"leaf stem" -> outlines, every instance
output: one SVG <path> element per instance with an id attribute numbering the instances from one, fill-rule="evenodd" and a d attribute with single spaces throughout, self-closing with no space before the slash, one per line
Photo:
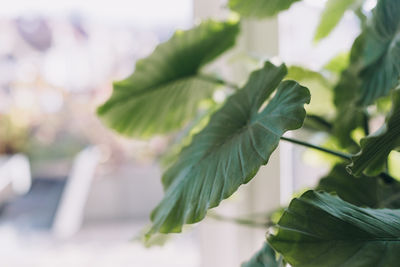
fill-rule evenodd
<path id="1" fill-rule="evenodd" d="M 351 160 L 351 156 L 350 154 L 346 154 L 341 152 L 332 150 L 315 145 L 302 141 L 296 139 L 285 137 L 282 136 L 281 139 L 282 140 L 289 142 L 307 147 L 314 149 L 330 154 L 341 158 L 347 160 Z"/>
<path id="2" fill-rule="evenodd" d="M 197 77 L 203 80 L 219 84 L 224 85 L 233 89 L 238 90 L 240 89 L 238 85 L 235 84 L 224 80 L 210 75 L 204 74 L 199 74 Z"/>
<path id="3" fill-rule="evenodd" d="M 351 155 L 337 151 L 332 150 L 318 146 L 302 141 L 295 139 L 281 136 L 281 140 L 282 140 L 307 147 L 321 151 L 341 158 L 347 160 L 351 160 Z M 397 180 L 396 179 L 386 172 L 382 172 L 377 176 L 381 177 L 384 182 L 388 184 L 392 183 Z"/>
<path id="4" fill-rule="evenodd" d="M 252 220 L 225 216 L 213 213 L 209 213 L 208 217 L 209 217 L 216 220 L 234 223 L 250 227 L 266 229 L 267 228 L 274 225 L 275 224 L 270 221 L 262 222 L 257 222 Z"/>

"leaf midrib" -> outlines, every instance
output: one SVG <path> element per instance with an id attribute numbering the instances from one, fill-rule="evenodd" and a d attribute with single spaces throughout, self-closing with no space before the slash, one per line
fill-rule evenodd
<path id="1" fill-rule="evenodd" d="M 237 137 L 245 132 L 247 132 L 246 129 L 253 131 L 253 126 L 257 124 L 260 125 L 266 130 L 275 136 L 281 137 L 280 136 L 280 135 L 276 133 L 272 130 L 265 126 L 266 125 L 261 124 L 259 120 L 256 120 L 250 124 L 246 124 L 240 128 L 233 134 L 228 138 L 227 138 L 222 142 L 221 143 L 212 145 L 199 159 L 196 163 L 191 165 L 190 169 L 191 170 L 187 172 L 190 173 L 199 166 L 212 154 L 217 150 L 224 146 L 229 142 L 231 142 L 233 138 L 237 138 Z M 181 179 L 185 180 L 190 179 L 191 176 L 186 175 Z M 260 153 L 256 150 L 257 155 L 261 157 Z M 248 120 L 249 123 L 250 119 L 254 114 L 252 114 Z M 182 185 L 184 183 L 178 183 Z M 253 149 L 255 149 L 254 146 Z M 260 113 L 255 113 L 258 114 Z M 245 178 L 247 177 L 242 177 Z"/>
<path id="2" fill-rule="evenodd" d="M 259 125 L 264 129 L 270 133 L 276 136 L 280 137 L 280 135 L 272 130 L 270 128 L 263 124 L 258 120 L 254 121 L 249 124 L 248 123 L 243 126 L 233 133 L 230 137 L 226 138 L 223 142 L 217 143 L 211 146 L 204 154 L 199 160 L 199 162 L 204 160 L 210 156 L 214 151 L 219 149 L 223 146 L 232 141 L 233 138 L 237 138 L 241 135 L 248 132 L 251 128 L 252 132 L 255 125 Z M 248 119 L 249 123 L 250 119 Z"/>

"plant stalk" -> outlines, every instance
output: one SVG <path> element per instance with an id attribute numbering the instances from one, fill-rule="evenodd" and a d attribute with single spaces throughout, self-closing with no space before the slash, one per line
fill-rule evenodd
<path id="1" fill-rule="evenodd" d="M 282 136 L 281 139 L 282 140 L 289 142 L 307 147 L 314 149 L 330 154 L 341 158 L 347 160 L 351 160 L 351 155 L 336 151 L 325 148 L 311 144 L 306 142 L 291 138 L 285 137 Z"/>
<path id="2" fill-rule="evenodd" d="M 207 216 L 209 217 L 216 220 L 234 223 L 237 224 L 249 227 L 260 228 L 265 229 L 269 227 L 274 225 L 275 224 L 270 221 L 262 222 L 258 222 L 247 219 L 237 218 L 232 217 L 228 217 L 213 213 L 211 213 Z"/>
<path id="3" fill-rule="evenodd" d="M 281 140 L 282 140 L 307 147 L 321 151 L 341 158 L 347 160 L 351 160 L 351 155 L 349 154 L 344 153 L 332 150 L 318 146 L 302 141 L 295 139 L 281 136 Z M 396 179 L 386 172 L 382 172 L 378 175 L 385 183 L 389 184 L 392 183 L 397 180 Z"/>

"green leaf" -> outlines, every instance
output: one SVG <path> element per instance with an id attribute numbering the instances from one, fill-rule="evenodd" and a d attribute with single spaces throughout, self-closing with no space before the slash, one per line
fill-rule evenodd
<path id="1" fill-rule="evenodd" d="M 400 77 L 400 0 L 380 0 L 373 12 L 373 17 L 371 23 L 366 30 L 366 44 L 363 58 L 365 67 L 360 74 L 363 82 L 360 93 L 359 104 L 365 106 L 371 104 L 378 98 L 389 94 L 390 90 L 396 86 Z"/>
<path id="2" fill-rule="evenodd" d="M 344 15 L 346 10 L 350 8 L 357 0 L 328 0 L 326 4 L 325 8 L 321 16 L 321 18 L 315 34 L 314 41 L 318 41 L 328 36 L 331 32 L 337 25 Z"/>
<path id="3" fill-rule="evenodd" d="M 357 178 L 349 174 L 346 170 L 345 165 L 337 164 L 327 176 L 321 179 L 316 189 L 336 194 L 345 201 L 358 206 L 377 208 L 400 208 L 400 184 L 397 180 L 390 183 L 386 183 L 379 177 L 369 177 L 362 175 L 361 177 Z"/>
<path id="4" fill-rule="evenodd" d="M 113 93 L 109 100 L 98 108 L 98 114 L 107 125 L 122 134 L 135 137 L 146 138 L 154 134 L 160 134 L 167 133 L 180 128 L 196 114 L 200 101 L 211 96 L 217 84 L 212 81 L 205 79 L 199 74 L 201 67 L 213 60 L 234 45 L 236 37 L 239 31 L 239 26 L 237 22 L 217 22 L 209 20 L 190 30 L 184 31 L 177 31 L 170 40 L 158 46 L 150 56 L 137 62 L 134 73 L 125 80 L 114 83 Z"/>
<path id="5" fill-rule="evenodd" d="M 283 267 L 285 266 L 280 255 L 278 258 L 275 252 L 270 246 L 268 243 L 264 243 L 262 249 L 257 252 L 250 260 L 242 264 L 241 267 Z"/>
<path id="6" fill-rule="evenodd" d="M 156 232 L 168 233 L 173 232 L 180 232 L 184 224 L 192 224 L 198 222 L 204 218 L 208 209 L 215 207 L 224 199 L 228 198 L 237 190 L 239 186 L 248 182 L 254 177 L 261 165 L 266 164 L 271 154 L 277 147 L 281 137 L 285 131 L 301 128 L 305 115 L 304 104 L 309 103 L 310 97 L 308 90 L 293 81 L 280 82 L 286 74 L 286 69 L 284 65 L 277 67 L 268 62 L 262 69 L 252 73 L 247 84 L 233 95 L 229 97 L 223 107 L 212 116 L 208 124 L 201 132 L 194 136 L 191 144 L 183 149 L 178 160 L 166 172 L 163 176 L 163 183 L 166 192 L 164 198 L 152 213 L 153 227 L 149 234 Z M 263 104 L 279 85 L 276 93 L 265 108 L 260 109 Z"/>
<path id="7" fill-rule="evenodd" d="M 352 136 L 352 132 L 356 129 L 363 126 L 364 118 L 364 112 L 360 109 L 355 106 L 351 107 L 347 109 L 342 109 L 338 110 L 336 120 L 334 124 L 333 131 L 334 136 L 336 137 L 340 146 L 347 149 L 351 150 L 352 153 L 356 153 L 359 148 L 358 144 L 353 140 Z"/>
<path id="8" fill-rule="evenodd" d="M 317 193 L 313 191 L 308 191 L 299 198 L 293 200 L 279 222 L 277 234 L 269 237 L 268 241 L 275 250 L 282 254 L 285 260 L 292 265 L 298 267 L 314 267 L 326 266 L 371 267 L 375 266 L 386 267 L 397 266 L 399 262 L 400 248 L 400 210 L 382 209 L 378 210 L 357 207 L 327 193 Z"/>
<path id="9" fill-rule="evenodd" d="M 246 17 L 264 18 L 266 17 L 273 16 L 279 13 L 280 11 L 288 9 L 294 2 L 301 1 L 299 0 L 229 0 L 228 5 L 230 9 L 240 14 L 241 16 Z"/>
<path id="10" fill-rule="evenodd" d="M 359 153 L 352 157 L 352 162 L 349 166 L 349 170 L 353 175 L 360 176 L 363 172 L 367 175 L 374 176 L 385 170 L 387 158 L 390 152 L 400 146 L 400 90 L 395 90 L 392 95 L 393 107 L 391 112 L 388 116 L 384 125 L 375 133 L 366 137 L 361 140 L 361 150 Z"/>
<path id="11" fill-rule="evenodd" d="M 207 124 L 209 120 L 211 115 L 222 105 L 215 102 L 210 99 L 207 103 L 206 107 L 204 111 L 200 111 L 192 120 L 189 124 L 184 127 L 175 137 L 165 152 L 161 155 L 160 160 L 161 165 L 165 169 L 173 164 L 177 160 L 182 149 L 191 143 L 193 136 L 202 130 Z"/>

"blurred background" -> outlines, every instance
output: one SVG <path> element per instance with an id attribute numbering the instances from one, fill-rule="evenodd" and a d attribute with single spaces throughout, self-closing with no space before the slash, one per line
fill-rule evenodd
<path id="1" fill-rule="evenodd" d="M 209 17 L 224 18 L 230 13 L 224 8 L 226 1 L 208 0 L 129 0 L 85 0 L 32 1 L 26 0 L 4 1 L 0 14 L 0 265 L 9 267 L 118 266 L 237 266 L 262 245 L 265 229 L 251 229 L 211 218 L 177 236 L 172 237 L 165 245 L 147 248 L 138 240 L 143 229 L 149 222 L 148 215 L 162 197 L 160 158 L 169 146 L 170 138 L 160 136 L 147 141 L 129 140 L 119 136 L 102 125 L 94 113 L 96 109 L 111 93 L 113 80 L 119 80 L 129 75 L 134 69 L 135 61 L 150 54 L 157 44 L 167 40 L 176 29 L 188 29 L 200 20 Z M 286 63 L 300 65 L 317 70 L 335 56 L 348 50 L 359 29 L 357 19 L 350 14 L 346 15 L 330 37 L 315 45 L 312 40 L 325 1 L 308 1 L 297 3 L 276 18 L 265 21 L 244 21 L 243 32 L 237 48 L 226 55 L 218 64 L 234 79 L 245 78 L 250 70 L 256 67 L 255 61 L 277 56 Z M 304 159 L 304 151 L 286 144 L 276 152 L 269 166 L 261 171 L 256 180 L 254 184 L 246 186 L 216 210 L 227 216 L 243 215 L 247 212 L 265 212 L 287 203 L 292 194 L 314 184 L 317 178 L 325 172 L 327 166 L 315 164 L 317 155 L 311 155 L 311 160 Z"/>

